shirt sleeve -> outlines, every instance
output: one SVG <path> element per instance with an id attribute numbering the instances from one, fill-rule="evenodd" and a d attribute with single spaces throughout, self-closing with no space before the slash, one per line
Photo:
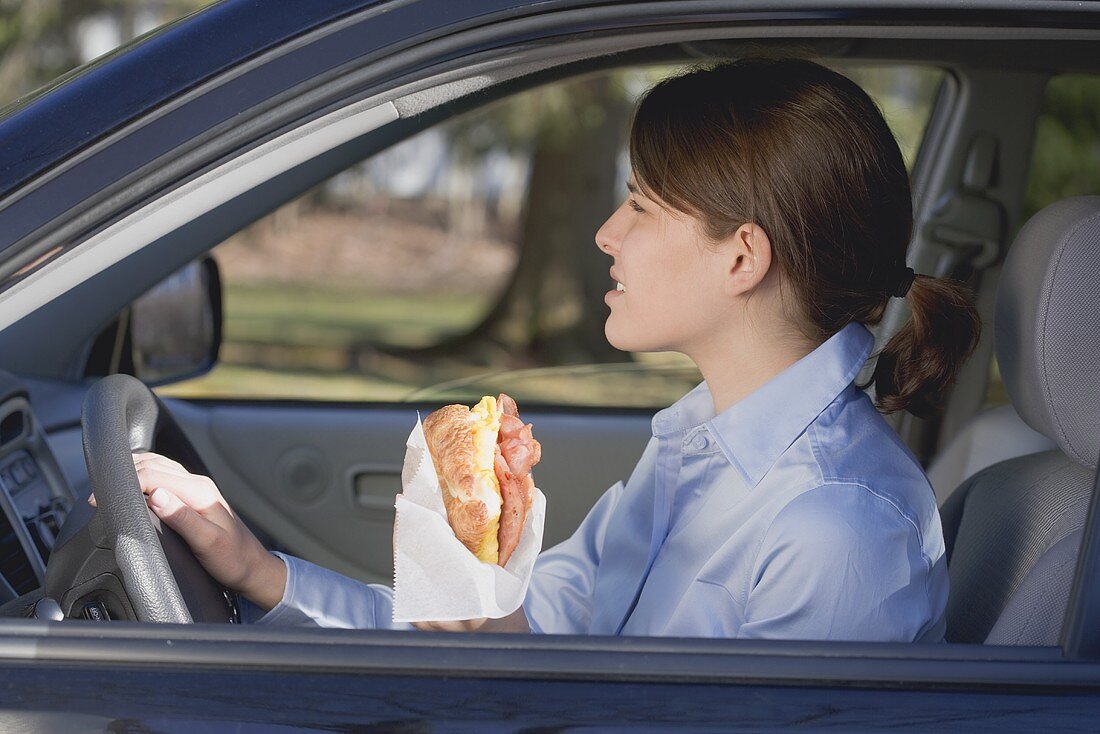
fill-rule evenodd
<path id="1" fill-rule="evenodd" d="M 593 592 L 607 527 L 624 488 L 622 482 L 618 482 L 606 491 L 593 507 L 571 537 L 555 546 L 542 552 L 536 561 L 523 607 L 532 632 L 550 634 L 585 634 L 589 632 L 593 613 Z"/>
<path id="2" fill-rule="evenodd" d="M 410 624 L 395 624 L 392 620 L 393 589 L 383 585 L 363 583 L 298 558 L 278 552 L 273 553 L 287 565 L 287 581 L 283 597 L 276 606 L 266 613 L 246 599 L 241 600 L 241 622 L 266 625 L 366 629 L 414 629 Z"/>
<path id="3" fill-rule="evenodd" d="M 926 632 L 937 624 L 930 600 L 931 564 L 922 552 L 918 529 L 892 502 L 859 485 L 837 484 L 818 487 L 795 498 L 777 514 L 763 539 L 751 576 L 743 622 L 737 637 L 752 638 L 819 640 L 914 641 L 927 638 Z"/>
<path id="4" fill-rule="evenodd" d="M 523 607 L 533 633 L 584 634 L 588 632 L 592 616 L 592 597 L 606 528 L 624 486 L 620 481 L 607 490 L 569 539 L 541 553 L 536 562 Z M 246 599 L 241 600 L 242 622 L 286 626 L 310 626 L 367 629 L 415 629 L 409 624 L 397 624 L 392 621 L 393 590 L 385 585 L 363 583 L 290 555 L 274 552 L 287 565 L 287 582 L 283 597 L 276 606 L 266 613 Z"/>

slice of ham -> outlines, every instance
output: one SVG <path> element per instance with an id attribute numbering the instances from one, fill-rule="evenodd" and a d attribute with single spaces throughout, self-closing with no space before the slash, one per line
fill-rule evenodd
<path id="1" fill-rule="evenodd" d="M 524 424 L 519 418 L 517 405 L 513 399 L 502 393 L 497 400 L 502 410 L 501 422 L 494 460 L 494 469 L 501 489 L 502 505 L 498 535 L 498 564 L 504 566 L 518 545 L 521 533 L 534 497 L 534 484 L 530 469 L 541 459 L 541 446 L 533 437 L 531 424 Z"/>
<path id="2" fill-rule="evenodd" d="M 504 393 L 500 393 L 497 400 L 497 403 L 504 415 L 506 415 L 518 418 L 518 407 L 515 401 L 511 397 Z"/>

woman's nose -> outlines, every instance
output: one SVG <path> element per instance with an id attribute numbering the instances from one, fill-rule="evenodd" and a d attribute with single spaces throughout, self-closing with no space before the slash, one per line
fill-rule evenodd
<path id="1" fill-rule="evenodd" d="M 615 210 L 608 218 L 598 230 L 595 236 L 595 241 L 599 249 L 605 253 L 611 255 L 618 249 L 619 237 L 618 229 L 616 226 L 616 215 L 619 210 Z"/>

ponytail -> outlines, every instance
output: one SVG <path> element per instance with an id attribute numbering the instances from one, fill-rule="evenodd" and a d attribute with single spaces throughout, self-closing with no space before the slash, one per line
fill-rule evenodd
<path id="1" fill-rule="evenodd" d="M 957 281 L 917 275 L 906 297 L 911 307 L 912 315 L 881 351 L 871 381 L 875 387 L 877 406 L 885 413 L 905 410 L 924 418 L 938 408 L 946 390 L 955 378 L 961 365 L 971 354 L 980 335 L 981 321 L 967 288 Z"/>

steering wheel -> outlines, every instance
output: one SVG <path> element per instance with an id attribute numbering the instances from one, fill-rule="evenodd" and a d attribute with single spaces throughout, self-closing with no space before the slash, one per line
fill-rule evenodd
<path id="1" fill-rule="evenodd" d="M 194 447 L 159 399 L 139 379 L 118 373 L 101 379 L 88 391 L 83 404 L 81 421 L 85 459 L 97 505 L 96 512 L 71 513 L 59 535 L 46 570 L 45 593 L 59 602 L 65 617 L 103 618 L 174 623 L 238 621 L 236 596 L 210 577 L 181 538 L 157 518 L 148 507 L 133 464 L 132 452 L 156 450 L 177 460 L 190 472 L 209 474 Z"/>

